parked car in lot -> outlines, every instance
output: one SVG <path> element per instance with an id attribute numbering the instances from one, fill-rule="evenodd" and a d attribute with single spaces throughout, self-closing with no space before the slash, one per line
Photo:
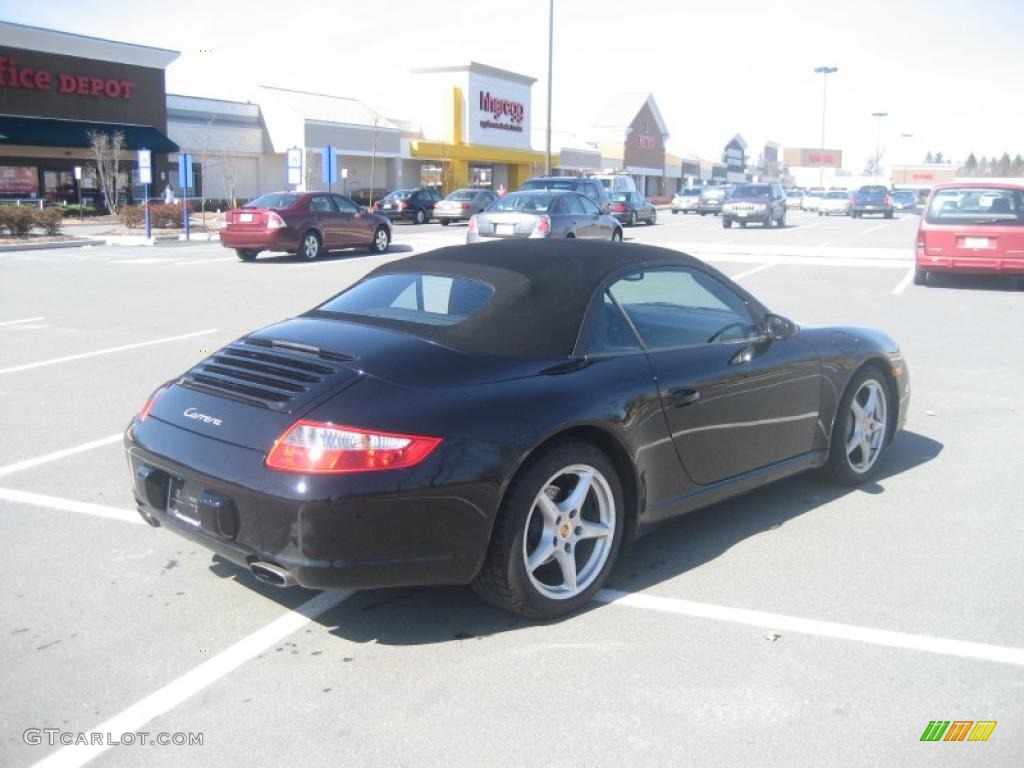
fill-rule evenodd
<path id="1" fill-rule="evenodd" d="M 656 224 L 657 218 L 657 211 L 655 206 L 637 192 L 610 192 L 610 213 L 617 220 L 630 226 L 635 226 L 639 221 L 643 221 L 650 225 Z"/>
<path id="2" fill-rule="evenodd" d="M 467 230 L 467 243 L 472 243 L 507 238 L 571 238 L 622 241 L 622 228 L 618 221 L 610 215 L 601 213 L 596 204 L 590 198 L 575 192 L 551 190 L 537 190 L 511 193 L 497 199 L 486 211 L 471 218 Z"/>
<path id="3" fill-rule="evenodd" d="M 809 211 L 817 211 L 821 198 L 825 195 L 826 190 L 819 187 L 809 189 L 805 193 L 802 202 L 802 210 Z"/>
<path id="4" fill-rule="evenodd" d="M 839 484 L 868 483 L 884 465 L 887 449 L 905 422 L 910 395 L 908 366 L 895 342 L 879 331 L 841 327 L 803 328 L 771 310 L 714 268 L 677 251 L 637 245 L 561 241 L 446 247 L 385 264 L 305 313 L 243 335 L 154 391 L 124 434 L 131 483 L 140 517 L 211 551 L 268 584 L 319 589 L 471 584 L 482 597 L 506 609 L 532 617 L 553 617 L 579 609 L 601 588 L 623 548 L 667 520 L 820 466 Z"/>
<path id="5" fill-rule="evenodd" d="M 729 188 L 722 186 L 712 186 L 710 187 L 704 187 L 699 194 L 697 212 L 702 216 L 709 214 L 720 215 L 722 207 L 729 192 Z"/>
<path id="6" fill-rule="evenodd" d="M 468 221 L 471 216 L 484 210 L 498 198 L 491 190 L 467 188 L 454 191 L 434 205 L 434 215 L 443 227 L 453 222 Z"/>
<path id="7" fill-rule="evenodd" d="M 866 185 L 859 188 L 854 194 L 851 204 L 850 214 L 854 219 L 865 215 L 876 214 L 889 218 L 893 218 L 893 207 L 892 198 L 887 188 L 882 185 Z"/>
<path id="8" fill-rule="evenodd" d="M 392 220 L 404 220 L 419 224 L 428 223 L 434 216 L 434 209 L 440 198 L 439 193 L 434 189 L 416 188 L 394 190 L 386 195 L 374 206 L 374 210 Z"/>
<path id="9" fill-rule="evenodd" d="M 253 261 L 261 251 L 283 251 L 313 259 L 330 250 L 354 247 L 368 247 L 375 253 L 385 253 L 391 241 L 391 225 L 388 219 L 368 211 L 342 195 L 319 192 L 275 192 L 259 196 L 240 208 L 228 210 L 221 225 L 220 242 L 225 247 L 233 249 L 242 261 Z"/>
<path id="10" fill-rule="evenodd" d="M 571 191 L 582 194 L 594 202 L 602 213 L 608 213 L 610 209 L 610 201 L 609 192 L 597 177 L 556 177 L 536 177 L 529 180 L 522 185 L 518 191 L 535 191 L 540 190 L 563 191 Z"/>
<path id="11" fill-rule="evenodd" d="M 950 182 L 937 185 L 931 193 L 918 227 L 915 251 L 915 284 L 924 285 L 932 273 L 955 272 L 979 274 L 1002 274 L 1024 278 L 1024 180 L 1001 181 Z"/>
<path id="12" fill-rule="evenodd" d="M 609 193 L 616 192 L 638 192 L 634 178 L 627 174 L 596 174 L 588 178 L 596 179 L 602 184 Z"/>
<path id="13" fill-rule="evenodd" d="M 845 216 L 850 215 L 852 197 L 851 193 L 847 191 L 828 191 L 820 199 L 818 206 L 818 212 L 819 216 L 827 216 L 837 214 Z"/>
<path id="14" fill-rule="evenodd" d="M 672 214 L 698 212 L 699 200 L 701 189 L 697 187 L 688 187 L 680 190 L 675 194 L 671 202 L 671 210 Z"/>
<path id="15" fill-rule="evenodd" d="M 897 190 L 892 193 L 892 203 L 894 211 L 916 211 L 918 206 L 918 196 L 916 192 L 908 190 Z"/>
<path id="16" fill-rule="evenodd" d="M 776 182 L 759 184 L 745 184 L 735 187 L 726 199 L 721 211 L 723 228 L 730 228 L 734 222 L 743 227 L 752 222 L 758 223 L 767 228 L 774 223 L 781 227 L 785 226 L 787 209 L 785 196 L 780 185 Z"/>
<path id="17" fill-rule="evenodd" d="M 804 197 L 804 192 L 801 190 L 791 190 L 786 193 L 786 205 L 787 209 L 798 209 L 802 208 Z"/>

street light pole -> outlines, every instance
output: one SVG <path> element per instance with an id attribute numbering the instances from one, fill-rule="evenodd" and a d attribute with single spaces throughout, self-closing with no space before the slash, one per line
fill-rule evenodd
<path id="1" fill-rule="evenodd" d="M 877 179 L 879 174 L 880 152 L 880 135 L 881 119 L 888 116 L 888 112 L 873 112 L 871 116 L 879 120 L 876 125 L 876 150 L 873 177 Z"/>
<path id="2" fill-rule="evenodd" d="M 827 76 L 838 71 L 838 67 L 820 66 L 814 69 L 815 73 L 822 74 L 823 78 L 822 120 L 819 162 L 819 187 L 824 187 L 823 177 L 824 167 L 822 164 L 824 160 L 825 136 L 826 112 L 827 90 Z"/>
<path id="3" fill-rule="evenodd" d="M 545 171 L 545 176 L 550 176 L 551 172 L 551 144 L 552 80 L 553 52 L 553 4 L 554 0 L 549 0 L 549 25 L 548 58 L 547 99 L 546 130 Z"/>

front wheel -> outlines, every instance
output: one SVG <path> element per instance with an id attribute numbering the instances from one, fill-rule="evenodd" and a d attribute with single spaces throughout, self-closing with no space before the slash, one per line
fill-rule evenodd
<path id="1" fill-rule="evenodd" d="M 321 240 L 319 235 L 314 231 L 308 231 L 303 237 L 300 251 L 301 255 L 307 259 L 312 260 L 316 259 L 320 255 L 321 249 Z"/>
<path id="2" fill-rule="evenodd" d="M 239 259 L 245 262 L 253 261 L 258 256 L 258 251 L 254 249 L 236 249 L 236 253 Z"/>
<path id="3" fill-rule="evenodd" d="M 443 226 L 447 226 L 450 224 L 450 220 L 446 219 L 439 219 L 439 223 Z"/>
<path id="4" fill-rule="evenodd" d="M 732 228 L 732 222 L 730 219 L 724 218 L 722 220 L 722 224 L 723 228 L 728 229 Z"/>
<path id="5" fill-rule="evenodd" d="M 628 226 L 635 227 L 637 223 L 637 216 L 635 211 L 631 211 L 629 217 Z"/>
<path id="6" fill-rule="evenodd" d="M 881 371 L 871 364 L 860 369 L 852 378 L 841 400 L 833 428 L 828 463 L 828 468 L 833 481 L 845 485 L 855 485 L 868 481 L 877 473 L 880 459 L 886 447 L 890 417 L 889 396 L 886 380 Z"/>
<path id="7" fill-rule="evenodd" d="M 499 509 L 485 561 L 472 586 L 482 597 L 500 607 L 532 618 L 549 618 L 570 613 L 587 603 L 602 585 L 612 568 L 621 542 L 625 514 L 620 478 L 608 457 L 589 442 L 570 440 L 554 444 L 531 459 L 511 484 Z"/>
<path id="8" fill-rule="evenodd" d="M 611 238 L 611 242 L 623 242 L 623 233 L 621 229 L 617 228 L 613 232 Z"/>
<path id="9" fill-rule="evenodd" d="M 657 222 L 657 212 L 655 208 L 652 212 L 650 217 L 647 222 L 650 225 L 655 225 Z"/>
<path id="10" fill-rule="evenodd" d="M 373 239 L 370 246 L 370 250 L 375 253 L 381 254 L 387 251 L 390 243 L 390 235 L 387 229 L 383 226 L 378 226 L 374 233 Z"/>
<path id="11" fill-rule="evenodd" d="M 423 210 L 416 210 L 414 221 L 417 225 L 423 224 L 427 221 Z"/>

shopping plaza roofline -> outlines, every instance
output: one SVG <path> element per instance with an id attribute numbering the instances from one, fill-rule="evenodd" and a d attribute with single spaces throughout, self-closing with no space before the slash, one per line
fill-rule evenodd
<path id="1" fill-rule="evenodd" d="M 532 77 L 476 62 L 471 60 L 470 63 L 462 65 L 416 68 L 409 70 L 412 74 L 446 73 L 468 71 L 530 86 L 538 80 Z"/>
<path id="2" fill-rule="evenodd" d="M 16 48 L 103 61 L 114 61 L 133 65 L 164 69 L 181 55 L 179 51 L 89 36 L 52 29 L 25 25 L 0 20 L 0 45 Z"/>

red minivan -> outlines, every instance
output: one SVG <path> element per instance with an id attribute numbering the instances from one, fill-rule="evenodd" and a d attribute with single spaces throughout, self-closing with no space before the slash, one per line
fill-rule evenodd
<path id="1" fill-rule="evenodd" d="M 931 272 L 957 272 L 977 274 L 1001 274 L 1024 277 L 1024 180 L 978 180 L 937 184 L 929 197 L 919 225 L 916 243 L 914 284 L 925 285 Z"/>

